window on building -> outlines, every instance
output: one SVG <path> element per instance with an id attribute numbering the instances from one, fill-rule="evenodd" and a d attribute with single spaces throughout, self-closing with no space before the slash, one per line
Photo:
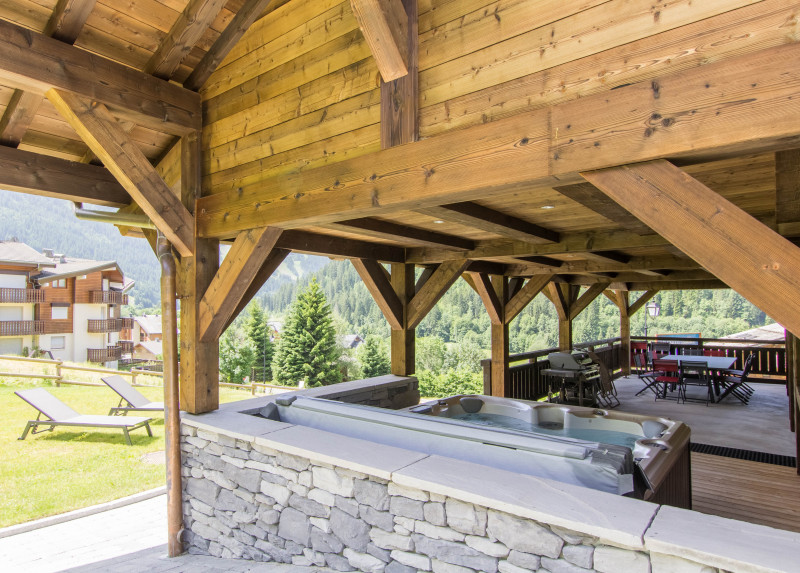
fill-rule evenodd
<path id="1" fill-rule="evenodd" d="M 50 283 L 53 288 L 66 288 L 66 279 L 58 279 Z"/>
<path id="2" fill-rule="evenodd" d="M 51 308 L 51 316 L 53 320 L 65 320 L 69 318 L 68 313 L 68 306 L 64 305 L 53 305 Z"/>
<path id="3" fill-rule="evenodd" d="M 51 350 L 63 350 L 65 347 L 65 336 L 51 336 Z"/>
<path id="4" fill-rule="evenodd" d="M 77 277 L 79 281 L 80 280 L 85 280 L 87 277 L 87 275 L 81 275 Z"/>

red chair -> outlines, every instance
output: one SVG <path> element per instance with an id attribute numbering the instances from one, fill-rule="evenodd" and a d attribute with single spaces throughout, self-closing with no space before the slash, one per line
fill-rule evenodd
<path id="1" fill-rule="evenodd" d="M 668 399 L 667 393 L 670 389 L 674 390 L 678 390 L 677 400 L 680 401 L 683 395 L 682 386 L 680 382 L 680 374 L 678 362 L 674 360 L 667 360 L 656 358 L 653 361 L 653 369 L 656 374 L 655 381 L 656 388 L 663 383 L 663 389 L 657 390 L 655 399 Z"/>
<path id="2" fill-rule="evenodd" d="M 724 357 L 726 354 L 724 350 L 718 349 L 705 349 L 703 350 L 703 354 L 704 356 L 713 357 Z"/>

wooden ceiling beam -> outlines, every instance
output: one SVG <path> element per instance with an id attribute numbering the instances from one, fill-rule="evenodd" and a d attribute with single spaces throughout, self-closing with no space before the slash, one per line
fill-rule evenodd
<path id="1" fill-rule="evenodd" d="M 222 331 L 227 330 L 235 319 L 247 306 L 266 282 L 274 273 L 280 265 L 291 252 L 291 251 L 283 249 L 273 248 L 258 271 L 231 315 L 229 317 Z"/>
<path id="2" fill-rule="evenodd" d="M 266 228 L 244 231 L 239 234 L 221 264 L 199 304 L 198 331 L 201 341 L 213 341 L 219 339 L 228 323 L 270 255 L 281 234 L 281 229 Z"/>
<path id="3" fill-rule="evenodd" d="M 779 230 L 781 225 L 800 223 L 800 149 L 794 149 L 775 153 L 776 206 L 775 210 L 776 220 Z"/>
<path id="4" fill-rule="evenodd" d="M 564 273 L 590 273 L 596 275 L 625 272 L 635 272 L 651 276 L 666 276 L 677 270 L 696 270 L 701 268 L 699 264 L 688 258 L 663 255 L 654 257 L 630 257 L 627 263 L 602 260 L 595 261 L 585 260 L 564 262 L 558 271 Z M 518 274 L 522 275 L 539 274 L 553 270 L 548 266 L 533 264 L 509 264 L 509 274 Z"/>
<path id="5" fill-rule="evenodd" d="M 403 329 L 403 305 L 392 286 L 390 278 L 381 264 L 374 260 L 366 259 L 350 259 L 353 265 L 392 329 Z"/>
<path id="6" fill-rule="evenodd" d="M 415 295 L 409 303 L 407 311 L 407 328 L 416 328 L 428 313 L 454 282 L 460 277 L 462 273 L 469 265 L 470 261 L 465 259 L 458 261 L 448 261 L 439 265 L 430 278 Z"/>
<path id="7" fill-rule="evenodd" d="M 521 256 L 517 257 L 513 257 L 521 261 L 532 263 L 543 266 L 551 268 L 559 268 L 564 265 L 564 261 L 543 256 Z"/>
<path id="8" fill-rule="evenodd" d="M 108 170 L 102 167 L 75 162 L 0 145 L 0 188 L 23 192 L 110 207 L 123 207 L 131 203 L 130 195 Z"/>
<path id="9" fill-rule="evenodd" d="M 52 88 L 107 105 L 115 116 L 161 132 L 181 135 L 201 129 L 201 111 L 199 95 L 176 85 L 27 29 L 0 19 L 0 79 L 12 87 L 43 94 Z"/>
<path id="10" fill-rule="evenodd" d="M 238 41 L 256 20 L 267 13 L 274 10 L 288 2 L 288 0 L 246 0 L 225 29 L 206 53 L 183 84 L 185 88 L 194 91 L 198 91 L 222 62 Z"/>
<path id="11" fill-rule="evenodd" d="M 613 201 L 601 191 L 589 183 L 585 182 L 573 185 L 553 187 L 554 189 L 565 196 L 630 231 L 642 235 L 652 234 L 652 230 L 644 224 L 627 210 Z"/>
<path id="12" fill-rule="evenodd" d="M 470 260 L 468 269 L 475 272 L 480 272 L 492 275 L 508 275 L 508 266 L 502 263 L 490 261 L 474 260 Z"/>
<path id="13" fill-rule="evenodd" d="M 194 241 L 194 218 L 163 180 L 141 151 L 122 130 L 107 108 L 102 104 L 95 104 L 73 94 L 50 89 L 46 94 L 52 104 L 114 176 L 137 204 L 182 256 L 192 256 Z"/>
<path id="14" fill-rule="evenodd" d="M 584 173 L 584 177 L 620 204 L 639 204 L 638 217 L 713 274 L 791 331 L 800 333 L 800 276 L 795 272 L 800 266 L 800 249 L 732 203 L 669 162 L 660 160 L 645 163 Z"/>
<path id="15" fill-rule="evenodd" d="M 408 35 L 409 19 L 403 4 L 402 0 L 350 0 L 353 13 L 375 60 L 379 71 L 384 82 L 389 82 L 405 76 L 408 72 Z"/>
<path id="16" fill-rule="evenodd" d="M 225 5 L 228 0 L 190 0 L 144 68 L 145 73 L 151 74 L 164 80 L 169 80 L 198 41 L 209 28 Z"/>
<path id="17" fill-rule="evenodd" d="M 476 245 L 474 241 L 456 236 L 399 224 L 383 220 L 371 218 L 362 218 L 342 221 L 331 226 L 351 232 L 356 232 L 367 236 L 398 241 L 408 240 L 418 245 L 427 245 L 464 251 L 474 249 Z"/>
<path id="18" fill-rule="evenodd" d="M 294 230 L 288 230 L 283 233 L 275 247 L 305 253 L 335 257 L 372 259 L 385 262 L 400 263 L 405 262 L 405 250 L 397 247 L 320 234 Z"/>
<path id="19" fill-rule="evenodd" d="M 632 257 L 616 251 L 610 250 L 608 251 L 588 251 L 580 255 L 591 261 L 605 262 L 626 264 L 629 263 Z"/>
<path id="20" fill-rule="evenodd" d="M 800 74 L 787 74 L 784 62 L 800 59 L 800 43 L 784 45 L 647 80 L 546 108 L 539 109 L 320 167 L 300 171 L 200 199 L 199 235 L 212 238 L 242 229 L 266 225 L 294 228 L 346 219 L 469 201 L 505 194 L 579 182 L 578 172 L 666 157 L 705 161 L 718 157 L 783 149 L 800 144 L 800 135 L 794 126 L 800 124 Z M 644 128 L 643 117 L 659 118 Z M 653 86 L 658 86 L 658 98 L 653 98 Z M 736 94 L 736 105 L 730 105 L 732 94 Z M 226 214 L 236 212 L 234 220 Z"/>
<path id="21" fill-rule="evenodd" d="M 516 217 L 483 206 L 473 202 L 463 202 L 431 207 L 417 210 L 421 213 L 447 221 L 482 230 L 522 241 L 538 243 L 556 243 L 560 240 L 558 233 Z"/>
<path id="22" fill-rule="evenodd" d="M 0 144 L 12 147 L 18 147 L 37 112 L 44 98 L 42 94 L 19 90 L 15 90 L 0 121 Z M 96 0 L 59 0 L 44 30 L 44 35 L 49 36 L 68 44 L 73 44 L 79 35 L 89 15 L 96 4 Z"/>
<path id="23" fill-rule="evenodd" d="M 464 275 L 469 276 L 471 280 L 470 283 L 481 299 L 492 323 L 495 324 L 503 324 L 504 310 L 504 302 L 499 299 L 488 274 L 470 271 Z"/>
<path id="24" fill-rule="evenodd" d="M 637 312 L 646 305 L 646 303 L 652 299 L 659 291 L 658 289 L 649 289 L 642 294 L 637 300 L 628 307 L 628 315 L 631 316 Z"/>

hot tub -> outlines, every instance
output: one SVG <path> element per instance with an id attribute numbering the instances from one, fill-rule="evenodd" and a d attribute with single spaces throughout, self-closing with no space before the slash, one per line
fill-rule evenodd
<path id="1" fill-rule="evenodd" d="M 459 395 L 425 403 L 409 408 L 409 412 L 519 433 L 523 435 L 538 435 L 625 447 L 630 449 L 644 488 L 637 497 L 687 508 L 691 506 L 691 492 L 689 462 L 689 444 L 690 430 L 684 423 L 665 418 L 637 415 L 607 410 L 478 395 Z"/>
<path id="2" fill-rule="evenodd" d="M 645 498 L 652 497 L 654 486 L 634 458 L 634 448 L 623 445 L 559 435 L 549 435 L 512 428 L 476 424 L 474 420 L 458 420 L 446 414 L 472 409 L 478 412 L 487 406 L 476 402 L 488 397 L 458 396 L 398 411 L 303 396 L 293 396 L 279 399 L 257 412 L 263 417 L 425 453 L 470 461 L 517 473 L 537 476 L 617 494 Z M 642 435 L 640 449 L 648 452 L 647 458 L 658 458 L 656 451 L 667 454 L 674 446 L 664 440 L 664 428 L 671 428 L 674 434 L 679 434 L 679 427 L 666 424 L 638 424 L 639 431 L 646 427 L 652 437 Z M 527 412 L 534 411 L 529 403 L 511 401 L 513 406 L 494 403 L 508 413 L 523 411 L 522 404 L 528 404 Z M 587 425 L 592 424 L 594 410 L 575 408 L 588 411 L 585 417 Z M 688 444 L 688 429 L 684 425 L 685 440 Z M 579 422 L 570 422 L 575 428 Z M 534 414 L 526 414 L 532 420 Z M 555 424 L 555 410 L 552 415 Z"/>

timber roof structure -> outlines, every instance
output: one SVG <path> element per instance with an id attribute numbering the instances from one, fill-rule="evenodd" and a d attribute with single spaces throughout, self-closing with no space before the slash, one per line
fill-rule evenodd
<path id="1" fill-rule="evenodd" d="M 659 289 L 732 287 L 795 333 L 800 329 L 800 284 L 792 271 L 800 266 L 800 70 L 791 64 L 800 56 L 799 2 L 787 0 L 642 1 L 414 0 L 7 0 L 0 7 L 0 187 L 119 208 L 120 216 L 145 213 L 182 258 L 195 258 L 198 339 L 213 342 L 291 250 L 351 259 L 394 330 L 413 329 L 448 287 L 463 274 L 481 296 L 494 323 L 506 324 L 542 289 L 568 322 L 601 293 L 614 299 L 624 313 L 635 312 Z M 155 232 L 122 223 L 119 231 L 155 240 Z M 219 267 L 217 241 L 233 241 L 230 254 Z M 413 265 L 424 269 L 415 287 Z M 647 291 L 631 304 L 629 291 Z"/>

